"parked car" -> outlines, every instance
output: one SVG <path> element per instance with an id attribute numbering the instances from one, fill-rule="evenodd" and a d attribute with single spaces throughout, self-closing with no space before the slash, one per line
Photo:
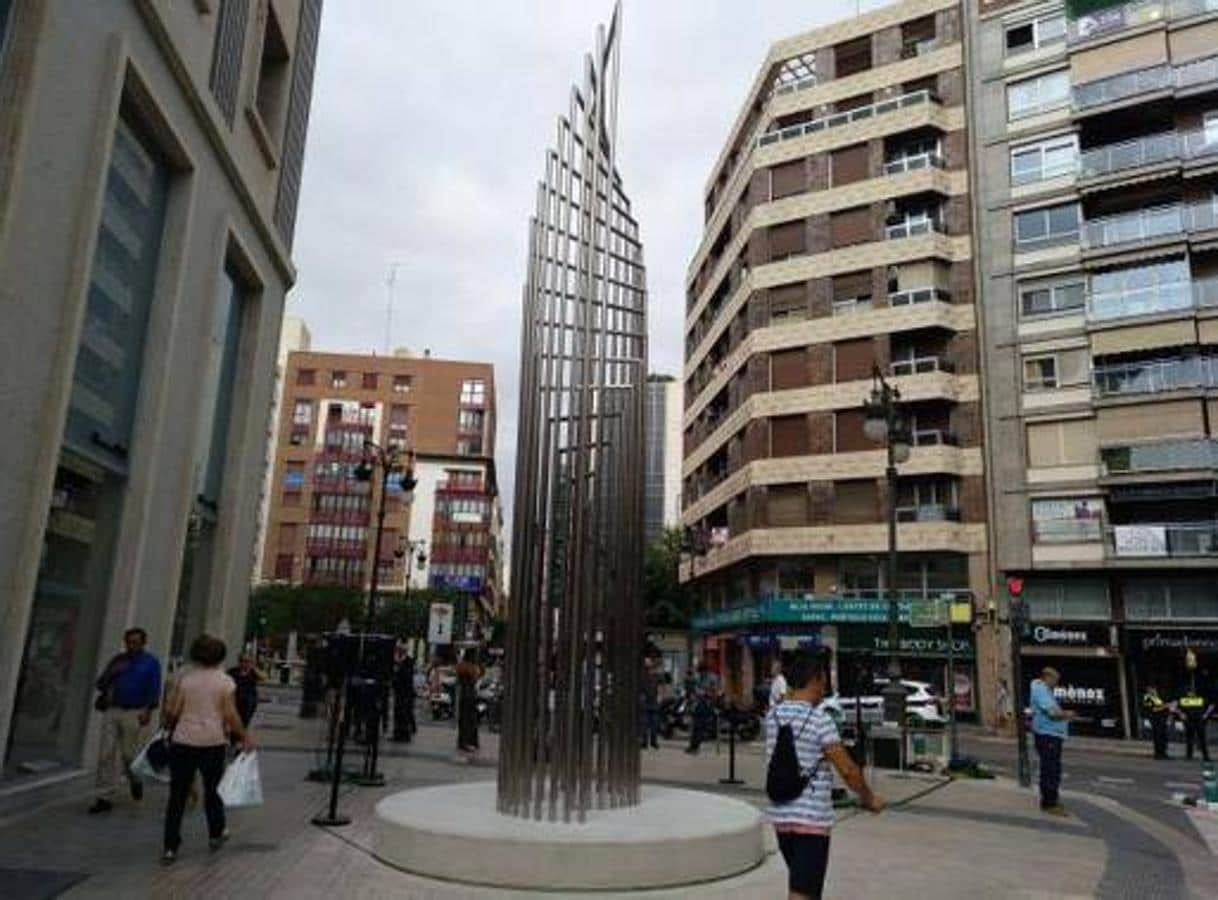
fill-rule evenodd
<path id="1" fill-rule="evenodd" d="M 931 683 L 909 680 L 901 680 L 906 692 L 907 723 L 916 726 L 943 726 L 946 722 L 937 689 Z M 861 705 L 862 718 L 865 723 L 874 724 L 883 721 L 883 700 L 882 691 L 887 682 L 887 678 L 874 678 L 875 693 L 860 697 L 834 695 L 825 699 L 826 710 L 839 724 L 853 722 L 856 717 L 856 703 Z"/>

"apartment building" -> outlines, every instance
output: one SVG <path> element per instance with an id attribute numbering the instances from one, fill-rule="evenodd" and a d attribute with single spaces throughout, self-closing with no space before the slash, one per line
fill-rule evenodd
<path id="1" fill-rule="evenodd" d="M 695 551 L 681 575 L 702 600 L 700 653 L 724 673 L 730 690 L 746 696 L 778 649 L 806 643 L 834 646 L 843 690 L 885 653 L 887 497 L 884 449 L 865 437 L 863 406 L 877 370 L 899 391 L 913 446 L 896 488 L 902 600 L 949 597 L 958 602 L 956 691 L 961 710 L 972 712 L 993 691 L 976 683 L 990 668 L 975 663 L 991 649 L 970 628 L 972 604 L 987 596 L 988 573 L 971 234 L 962 9 L 950 0 L 909 0 L 777 42 L 766 55 L 707 183 L 704 238 L 689 266 L 687 289 L 683 488 L 683 522 L 693 531 Z M 904 675 L 943 684 L 948 637 L 902 630 L 901 652 Z"/>
<path id="2" fill-rule="evenodd" d="M 455 592 L 469 601 L 458 617 L 487 620 L 501 601 L 498 495 L 494 458 L 496 413 L 493 365 L 445 360 L 401 352 L 392 357 L 299 351 L 288 356 L 278 428 L 266 544 L 261 563 L 261 580 L 305 584 L 335 584 L 367 589 L 374 565 L 380 565 L 379 587 L 390 594 L 419 586 Z M 417 484 L 412 492 L 403 491 L 396 474 L 390 479 L 385 500 L 386 519 L 379 553 L 374 548 L 381 489 L 379 469 L 371 480 L 358 480 L 354 469 L 368 457 L 365 442 L 398 447 L 411 462 Z"/>
<path id="3" fill-rule="evenodd" d="M 321 16 L 321 0 L 220 0 L 174 3 L 17 0 L 0 4 L 0 310 L 0 390 L 7 430 L 0 461 L 0 742 L 5 749 L 0 805 L 34 803 L 40 791 L 69 790 L 96 762 L 95 678 L 129 625 L 146 628 L 153 651 L 164 659 L 180 652 L 183 638 L 207 629 L 237 646 L 243 635 L 268 408 L 285 295 L 296 278 L 291 253 Z"/>
<path id="4" fill-rule="evenodd" d="M 1081 729 L 1115 736 L 1139 731 L 1136 699 L 1147 682 L 1173 692 L 1191 676 L 1184 663 L 1189 648 L 1199 657 L 1199 678 L 1218 671 L 1218 5 L 1209 0 L 1122 3 L 988 2 L 970 6 L 968 30 L 974 99 L 970 126 L 975 142 L 977 265 L 982 296 L 980 327 L 986 399 L 993 547 L 999 575 L 1023 577 L 1033 623 L 1021 646 L 1031 671 L 1052 660 L 1062 671 L 1068 698 L 1082 712 Z"/>
<path id="5" fill-rule="evenodd" d="M 658 538 L 666 528 L 678 527 L 680 521 L 682 424 L 682 383 L 670 375 L 650 374 L 647 379 L 645 405 L 644 468 L 644 537 L 648 546 Z"/>

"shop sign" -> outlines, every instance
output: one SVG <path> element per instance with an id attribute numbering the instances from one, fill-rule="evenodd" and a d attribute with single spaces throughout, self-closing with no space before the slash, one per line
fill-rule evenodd
<path id="1" fill-rule="evenodd" d="M 454 609 L 452 604 L 444 603 L 432 603 L 430 609 L 428 631 L 428 639 L 432 644 L 443 645 L 450 644 L 452 640 Z"/>
<path id="2" fill-rule="evenodd" d="M 1025 642 L 1040 646 L 1073 647 L 1104 647 L 1111 646 L 1111 631 L 1108 625 L 1038 624 L 1030 627 L 1027 632 Z"/>
<path id="3" fill-rule="evenodd" d="M 1118 525 L 1113 527 L 1115 551 L 1118 557 L 1166 557 L 1168 553 L 1166 528 L 1161 525 Z"/>
<path id="4" fill-rule="evenodd" d="M 481 593 L 483 581 L 479 576 L 469 576 L 447 575 L 440 573 L 433 573 L 430 578 L 430 587 L 439 590 L 448 590 L 466 593 Z"/>
<path id="5" fill-rule="evenodd" d="M 1200 634 L 1195 632 L 1179 631 L 1156 631 L 1152 633 L 1144 632 L 1139 634 L 1136 646 L 1143 651 L 1164 650 L 1178 651 L 1182 653 L 1187 649 L 1211 651 L 1218 650 L 1218 632 Z"/>
<path id="6" fill-rule="evenodd" d="M 803 597 L 770 596 L 755 604 L 707 613 L 695 617 L 692 624 L 693 630 L 704 631 L 734 630 L 751 626 L 764 625 L 882 624 L 888 622 L 889 604 L 884 600 L 829 598 L 808 595 Z M 971 602 L 951 603 L 951 616 L 954 623 L 963 624 L 971 621 Z M 911 607 L 914 601 L 904 600 L 898 603 L 900 622 L 909 624 Z"/>
<path id="7" fill-rule="evenodd" d="M 890 646 L 885 629 L 862 626 L 855 627 L 845 626 L 838 630 L 838 650 L 845 653 L 858 652 L 871 653 L 878 657 L 886 655 Z M 946 629 L 935 633 L 903 627 L 899 636 L 899 655 L 905 657 L 926 657 L 945 658 L 948 650 Z M 958 630 L 953 637 L 952 653 L 961 660 L 975 658 L 975 646 L 969 636 L 962 636 Z"/>
<path id="8" fill-rule="evenodd" d="M 1077 717 L 1070 725 L 1071 733 L 1098 735 L 1114 735 L 1119 733 L 1121 721 L 1119 678 L 1119 668 L 1115 660 L 1077 657 L 1049 658 L 1044 660 L 1045 664 L 1051 665 L 1060 672 L 1061 680 L 1054 690 L 1054 697 L 1064 709 L 1076 711 Z M 1028 671 L 1037 667 L 1025 667 L 1025 699 L 1028 695 L 1028 683 L 1039 675 L 1039 671 Z"/>

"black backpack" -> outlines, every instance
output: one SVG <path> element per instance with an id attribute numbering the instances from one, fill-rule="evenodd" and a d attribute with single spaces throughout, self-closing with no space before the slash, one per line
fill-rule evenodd
<path id="1" fill-rule="evenodd" d="M 812 770 L 805 772 L 801 769 L 796 748 L 796 738 L 801 735 L 812 715 L 811 711 L 801 726 L 799 735 L 795 734 L 790 723 L 781 724 L 778 729 L 774 749 L 768 765 L 766 784 L 766 792 L 772 802 L 779 805 L 792 803 L 802 795 L 819 767 L 820 760 Z M 775 713 L 774 722 L 778 721 Z"/>

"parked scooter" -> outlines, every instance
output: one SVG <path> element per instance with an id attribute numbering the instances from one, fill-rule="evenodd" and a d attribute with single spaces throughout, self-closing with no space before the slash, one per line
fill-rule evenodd
<path id="1" fill-rule="evenodd" d="M 498 733 L 501 727 L 503 687 L 500 681 L 485 679 L 478 685 L 476 707 L 479 722 L 487 727 L 490 732 Z"/>

